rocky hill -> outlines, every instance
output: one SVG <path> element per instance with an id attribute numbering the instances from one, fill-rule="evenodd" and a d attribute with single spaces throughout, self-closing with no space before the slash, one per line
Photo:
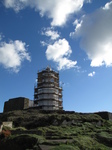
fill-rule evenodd
<path id="1" fill-rule="evenodd" d="M 6 113 L 0 114 L 0 120 L 1 122 L 6 121 L 12 121 L 13 123 L 13 128 L 11 129 L 4 127 L 4 130 L 7 134 L 9 130 L 10 132 L 9 136 L 3 136 L 3 133 L 1 133 L 0 138 L 0 150 L 111 150 L 112 148 L 112 122 L 108 117 L 107 113 L 96 113 L 98 114 L 88 113 L 89 114 L 71 112 L 63 111 L 41 111 L 34 109 L 27 109 L 29 110 L 17 111 L 11 111 Z"/>

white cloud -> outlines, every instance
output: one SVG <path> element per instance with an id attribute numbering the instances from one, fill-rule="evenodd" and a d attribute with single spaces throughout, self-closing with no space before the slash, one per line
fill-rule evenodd
<path id="1" fill-rule="evenodd" d="M 89 15 L 86 15 L 81 18 L 81 20 L 75 21 L 74 25 L 76 26 L 75 29 L 76 30 L 69 35 L 76 37 L 80 37 L 81 40 L 80 45 L 82 49 L 84 49 L 88 56 L 88 57 L 91 61 L 91 65 L 92 67 L 96 67 L 104 65 L 108 66 L 112 66 L 112 0 L 111 2 L 106 4 L 103 8 L 101 8 L 95 12 Z"/>
<path id="2" fill-rule="evenodd" d="M 51 40 L 55 40 L 61 36 L 59 35 L 58 31 L 54 31 L 54 29 L 52 28 L 44 28 L 43 32 L 42 30 L 42 35 L 45 35 L 51 38 Z"/>
<path id="3" fill-rule="evenodd" d="M 47 46 L 48 44 L 44 41 L 40 41 L 40 44 L 43 46 Z"/>
<path id="4" fill-rule="evenodd" d="M 88 76 L 93 77 L 95 74 L 94 70 L 93 72 L 88 74 Z"/>
<path id="5" fill-rule="evenodd" d="M 51 37 L 52 40 L 56 40 L 58 37 L 59 39 L 59 35 L 57 31 L 56 31 L 49 30 L 45 32 L 45 35 L 49 37 Z"/>
<path id="6" fill-rule="evenodd" d="M 6 8 L 12 8 L 17 12 L 18 12 L 26 7 L 28 7 L 28 6 L 35 9 L 36 11 L 38 10 L 40 11 L 40 15 L 42 16 L 47 15 L 49 19 L 50 17 L 52 20 L 51 25 L 54 26 L 61 26 L 65 24 L 70 14 L 72 14 L 78 11 L 82 8 L 84 2 L 90 2 L 90 0 L 89 1 L 87 0 L 4 0 L 4 4 Z"/>
<path id="7" fill-rule="evenodd" d="M 3 42 L 0 43 L 0 64 L 2 64 L 6 69 L 10 69 L 14 71 L 14 72 L 18 72 L 21 66 L 22 61 L 26 59 L 26 60 L 31 61 L 29 54 L 27 52 L 26 48 L 26 44 L 21 41 L 17 40 L 15 41 L 10 41 L 9 43 Z"/>
<path id="8" fill-rule="evenodd" d="M 67 40 L 65 39 L 60 39 L 57 41 L 52 45 L 48 45 L 46 52 L 46 56 L 48 60 L 52 60 L 57 63 L 58 63 L 58 68 L 59 70 L 64 69 L 68 69 L 74 67 L 76 67 L 74 66 L 78 63 L 75 61 L 73 61 L 67 58 L 71 57 L 70 56 L 72 52 L 71 48 Z"/>
<path id="9" fill-rule="evenodd" d="M 105 10 L 111 9 L 112 1 L 107 3 L 106 3 L 104 7 L 102 8 Z"/>
<path id="10" fill-rule="evenodd" d="M 22 0 L 4 0 L 4 4 L 6 8 L 13 8 L 15 12 L 19 12 L 21 10 L 25 7 L 26 7 L 26 4 L 24 4 L 28 1 L 25 2 L 25 0 L 21 1 Z"/>

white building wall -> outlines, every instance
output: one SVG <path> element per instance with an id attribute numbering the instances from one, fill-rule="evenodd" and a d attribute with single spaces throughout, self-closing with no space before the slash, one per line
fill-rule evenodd
<path id="1" fill-rule="evenodd" d="M 38 100 L 41 99 L 53 99 L 58 100 L 58 95 L 52 94 L 41 94 L 43 95 L 38 95 Z"/>
<path id="2" fill-rule="evenodd" d="M 43 106 L 43 110 L 58 110 L 60 108 L 56 107 L 51 107 Z"/>
<path id="3" fill-rule="evenodd" d="M 58 102 L 57 101 L 47 100 L 43 100 L 41 101 L 42 100 L 38 101 L 38 105 L 40 106 L 45 105 L 49 106 L 47 105 L 52 106 L 50 105 L 58 106 Z"/>
<path id="4" fill-rule="evenodd" d="M 59 93 L 58 89 L 50 88 L 41 88 L 43 89 L 38 89 L 38 94 L 45 93 L 53 93 L 58 94 Z"/>
<path id="5" fill-rule="evenodd" d="M 34 105 L 34 101 L 33 100 L 29 100 L 29 107 L 33 107 Z"/>

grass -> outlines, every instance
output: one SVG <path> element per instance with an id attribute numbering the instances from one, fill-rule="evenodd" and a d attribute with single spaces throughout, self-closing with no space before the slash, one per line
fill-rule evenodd
<path id="1" fill-rule="evenodd" d="M 18 131 L 16 130 L 20 131 L 24 131 L 28 130 L 24 127 L 16 127 L 18 128 L 13 128 L 10 130 L 15 130 Z"/>
<path id="2" fill-rule="evenodd" d="M 52 145 L 53 146 L 52 150 L 112 150 L 112 123 L 111 121 L 103 120 L 102 118 L 95 114 L 84 114 L 74 113 L 68 114 L 53 112 L 55 113 L 40 113 L 39 111 L 35 110 L 31 110 L 25 111 L 17 111 L 5 113 L 3 117 L 2 115 L 1 121 L 3 119 L 10 121 L 13 121 L 15 128 L 12 129 L 12 134 L 8 139 L 4 139 L 6 145 L 8 142 L 8 140 L 12 142 L 12 145 L 15 140 L 18 146 L 18 143 L 22 143 L 22 141 L 27 141 L 25 142 L 30 145 L 28 146 L 33 148 L 32 149 L 37 146 L 38 148 L 38 144 L 48 145 Z M 32 141 L 34 145 L 33 145 L 28 141 Z M 28 149 L 27 145 L 24 145 L 24 147 Z M 31 130 L 31 134 L 27 134 L 30 132 Z M 65 140 L 67 142 L 62 142 Z M 14 149 L 18 150 L 17 148 Z"/>
<path id="3" fill-rule="evenodd" d="M 55 148 L 49 149 L 52 150 L 81 150 L 77 147 L 76 147 L 69 145 L 58 145 L 60 146 L 56 146 Z"/>

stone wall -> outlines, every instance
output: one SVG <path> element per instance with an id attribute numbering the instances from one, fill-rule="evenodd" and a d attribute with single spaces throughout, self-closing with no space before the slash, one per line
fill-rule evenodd
<path id="1" fill-rule="evenodd" d="M 13 122 L 9 121 L 7 122 L 3 122 L 2 124 L 3 126 L 12 128 L 13 124 Z"/>
<path id="2" fill-rule="evenodd" d="M 2 132 L 3 125 L 0 125 L 0 132 Z"/>
<path id="3" fill-rule="evenodd" d="M 29 108 L 29 99 L 27 98 L 22 97 L 18 97 L 18 98 L 9 99 L 9 100 L 5 102 L 4 107 L 4 112 L 6 112 L 16 110 L 21 110 Z"/>
<path id="4" fill-rule="evenodd" d="M 112 113 L 108 112 L 104 111 L 106 112 L 100 112 L 94 113 L 100 116 L 101 117 L 103 118 L 101 119 L 110 120 L 112 121 Z"/>
<path id="5" fill-rule="evenodd" d="M 7 127 L 12 128 L 13 124 L 14 123 L 10 121 L 8 122 L 0 122 L 0 132 L 2 132 L 3 127 Z"/>

